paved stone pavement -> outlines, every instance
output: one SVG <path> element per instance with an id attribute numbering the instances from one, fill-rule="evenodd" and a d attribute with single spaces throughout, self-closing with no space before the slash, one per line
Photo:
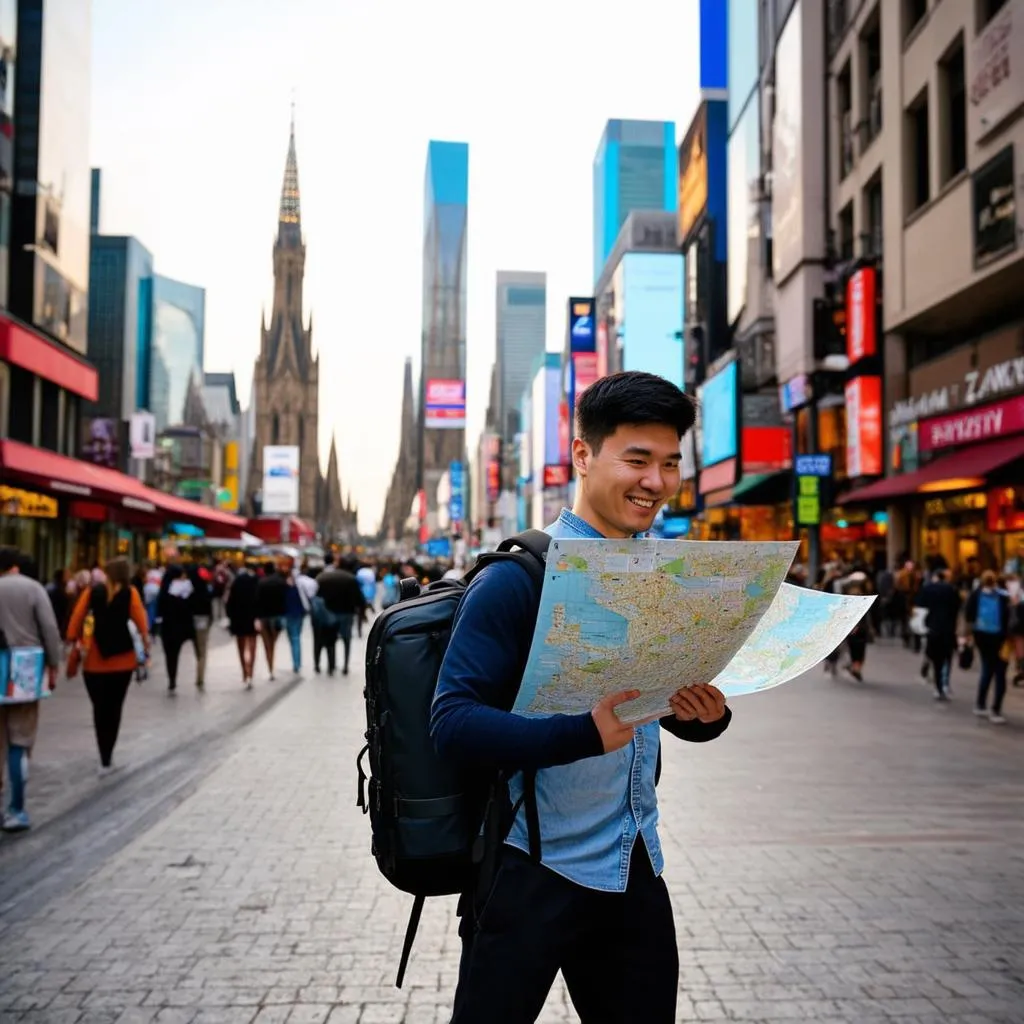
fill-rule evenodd
<path id="1" fill-rule="evenodd" d="M 957 676 L 954 704 L 936 707 L 917 678 L 913 657 L 875 644 L 864 685 L 814 672 L 784 689 L 736 700 L 734 725 L 721 740 L 699 748 L 668 740 L 660 792 L 669 884 L 675 908 L 681 963 L 679 1021 L 705 1020 L 1000 1024 L 1024 1021 L 1024 727 L 997 727 L 970 715 L 967 677 Z M 392 984 L 410 899 L 388 888 L 369 857 L 367 820 L 357 811 L 354 760 L 363 729 L 360 683 L 354 677 L 308 680 L 237 739 L 189 798 L 112 857 L 48 900 L 0 919 L 0 1020 L 28 1024 L 427 1024 L 447 1020 L 459 955 L 452 899 L 428 904 L 403 991 Z M 540 1019 L 548 1024 L 576 1020 L 559 983 Z M 1016 694 L 1007 713 L 1024 723 L 1024 703 Z"/>
<path id="2" fill-rule="evenodd" d="M 193 742 L 232 730 L 262 710 L 294 682 L 286 636 L 279 638 L 276 653 L 276 682 L 269 683 L 262 648 L 258 650 L 254 690 L 246 692 L 241 685 L 236 646 L 225 628 L 216 625 L 211 632 L 204 692 L 195 689 L 195 658 L 191 644 L 182 649 L 178 674 L 178 691 L 174 699 L 168 696 L 164 655 L 158 640 L 154 645 L 149 678 L 140 685 L 133 684 L 128 694 L 115 757 L 128 770 L 138 770 Z M 97 776 L 98 758 L 90 704 L 80 673 L 73 681 L 60 677 L 55 693 L 41 704 L 40 725 L 32 762 L 28 801 L 34 827 L 38 829 L 100 792 L 123 781 L 123 772 L 102 780 Z M 3 861 L 4 847 L 23 840 L 0 833 L 0 865 Z M 311 634 L 306 630 L 305 666 L 310 667 Z"/>

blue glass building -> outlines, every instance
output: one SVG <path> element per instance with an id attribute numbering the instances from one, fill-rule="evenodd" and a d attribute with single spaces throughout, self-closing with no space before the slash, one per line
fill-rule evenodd
<path id="1" fill-rule="evenodd" d="M 152 287 L 152 335 L 149 406 L 155 417 L 157 430 L 181 424 L 190 379 L 194 372 L 201 384 L 204 352 L 205 289 L 158 275 L 154 275 Z"/>
<path id="2" fill-rule="evenodd" d="M 465 380 L 468 183 L 468 143 L 431 140 L 428 146 L 425 180 L 423 306 L 421 350 L 421 424 L 426 380 Z M 464 429 L 424 430 L 424 469 L 442 473 L 451 462 L 463 460 Z M 428 485 L 428 502 L 434 503 L 433 488 Z"/>
<path id="3" fill-rule="evenodd" d="M 153 256 L 136 238 L 128 236 L 107 236 L 95 234 L 91 236 L 90 253 L 88 323 L 88 357 L 95 364 L 99 377 L 99 396 L 90 415 L 122 421 L 127 420 L 135 410 L 149 408 L 149 378 L 151 334 L 151 284 L 153 272 Z"/>
<path id="4" fill-rule="evenodd" d="M 627 216 L 634 210 L 677 211 L 677 163 L 674 122 L 611 119 L 607 122 L 593 165 L 594 281 L 596 285 Z"/>

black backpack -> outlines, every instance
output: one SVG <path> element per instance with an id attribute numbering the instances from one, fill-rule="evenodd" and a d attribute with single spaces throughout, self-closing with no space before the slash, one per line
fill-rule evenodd
<path id="1" fill-rule="evenodd" d="M 396 888 L 415 896 L 395 984 L 400 988 L 426 897 L 463 894 L 478 886 L 482 863 L 495 857 L 518 807 L 508 811 L 507 778 L 472 777 L 465 769 L 439 758 L 429 734 L 429 721 L 438 675 L 450 638 L 453 619 L 471 579 L 487 565 L 500 560 L 512 560 L 530 574 L 539 594 L 543 582 L 546 554 L 551 538 L 541 531 L 530 530 L 501 542 L 497 551 L 482 554 L 470 572 L 461 580 L 441 580 L 421 590 L 415 580 L 402 580 L 400 601 L 381 613 L 372 626 L 367 645 L 365 698 L 367 719 L 366 744 L 358 754 L 358 806 L 370 816 L 372 836 L 371 851 L 383 876 Z M 539 832 L 531 777 L 525 787 L 531 851 L 539 859 Z M 369 755 L 369 778 L 361 762 Z"/>

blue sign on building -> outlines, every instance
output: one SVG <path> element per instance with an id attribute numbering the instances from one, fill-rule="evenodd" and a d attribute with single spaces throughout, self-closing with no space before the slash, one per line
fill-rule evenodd
<path id="1" fill-rule="evenodd" d="M 832 477 L 832 456 L 828 454 L 806 454 L 795 456 L 795 472 L 797 476 L 809 476 L 825 478 Z"/>

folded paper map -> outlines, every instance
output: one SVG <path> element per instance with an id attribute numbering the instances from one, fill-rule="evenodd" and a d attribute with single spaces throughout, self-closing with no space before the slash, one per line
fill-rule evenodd
<path id="1" fill-rule="evenodd" d="M 784 583 L 767 611 L 747 641 L 713 683 L 729 697 L 758 692 L 790 681 L 817 664 L 840 645 L 868 611 L 876 596 L 843 596 L 819 592 Z"/>
<path id="2" fill-rule="evenodd" d="M 776 596 L 797 549 L 797 542 L 724 542 L 708 541 L 555 539 L 550 545 L 536 628 L 523 680 L 513 711 L 527 716 L 588 712 L 604 695 L 637 688 L 642 696 L 619 707 L 619 716 L 626 723 L 669 712 L 669 696 L 681 687 L 715 680 L 749 638 Z"/>

